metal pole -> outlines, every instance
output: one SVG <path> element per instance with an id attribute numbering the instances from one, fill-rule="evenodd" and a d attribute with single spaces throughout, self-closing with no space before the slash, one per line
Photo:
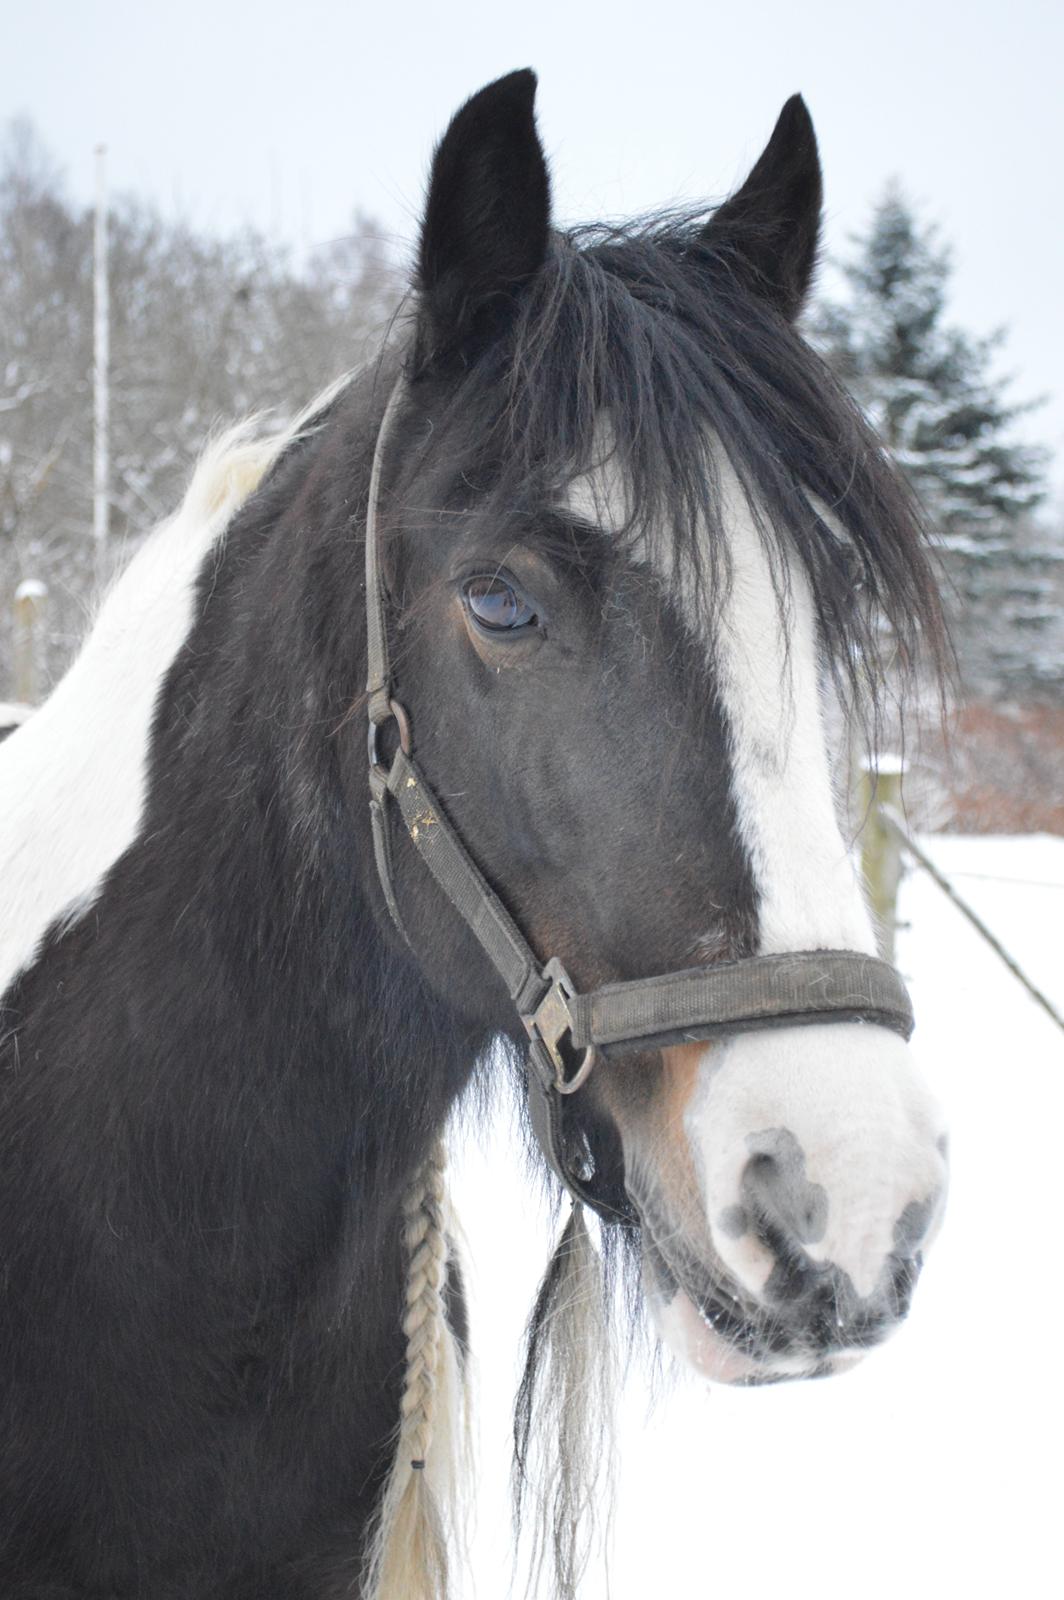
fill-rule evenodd
<path id="1" fill-rule="evenodd" d="M 94 242 L 94 447 L 93 470 L 93 520 L 95 572 L 98 586 L 103 587 L 109 576 L 109 297 L 108 274 L 108 223 L 106 189 L 106 147 L 100 144 L 96 149 L 96 188 Z"/>

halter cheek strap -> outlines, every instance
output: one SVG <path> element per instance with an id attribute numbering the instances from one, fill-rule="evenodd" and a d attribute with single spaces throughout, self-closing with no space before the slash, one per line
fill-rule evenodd
<path id="1" fill-rule="evenodd" d="M 405 387 L 401 379 L 390 396 L 377 438 L 370 483 L 366 535 L 370 811 L 376 864 L 386 904 L 395 925 L 413 948 L 399 911 L 393 884 L 390 813 L 396 809 L 413 846 L 498 973 L 530 1038 L 528 1088 L 531 1122 L 549 1164 L 572 1195 L 607 1216 L 636 1220 L 627 1192 L 595 1171 L 585 1134 L 571 1114 L 571 1098 L 601 1059 L 756 1029 L 842 1021 L 872 1023 L 909 1038 L 914 1023 L 908 994 L 896 970 L 878 958 L 851 951 L 804 951 L 746 959 L 603 986 L 586 994 L 577 991 L 556 957 L 542 964 L 458 835 L 414 758 L 410 717 L 394 695 L 389 663 L 384 585 L 381 577 L 379 519 L 382 465 Z M 395 720 L 400 747 L 387 768 L 379 753 L 379 728 Z"/>

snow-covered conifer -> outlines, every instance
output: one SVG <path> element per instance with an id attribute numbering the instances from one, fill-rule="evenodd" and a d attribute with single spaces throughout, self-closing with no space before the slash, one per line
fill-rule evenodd
<path id="1" fill-rule="evenodd" d="M 991 370 L 1005 333 L 978 338 L 950 324 L 947 317 L 951 259 L 934 226 L 922 222 L 897 186 L 891 184 L 875 206 L 867 231 L 854 240 L 854 253 L 842 267 L 847 295 L 819 307 L 812 317 L 812 336 L 870 417 L 920 497 L 937 538 L 944 568 L 946 599 L 964 687 L 969 693 L 998 698 L 1029 697 L 1064 686 L 1064 548 L 1038 525 L 1033 515 L 1045 496 L 1046 452 L 1016 437 L 1014 423 L 1039 403 L 1014 403 L 1007 395 L 1011 383 Z"/>

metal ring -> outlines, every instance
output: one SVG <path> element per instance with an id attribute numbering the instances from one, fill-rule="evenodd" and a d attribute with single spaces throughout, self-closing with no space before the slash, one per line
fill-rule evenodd
<path id="1" fill-rule="evenodd" d="M 598 1050 L 593 1044 L 585 1048 L 583 1058 L 575 1073 L 570 1078 L 565 1078 L 561 1069 L 555 1060 L 555 1088 L 559 1094 L 568 1095 L 577 1091 L 587 1079 L 599 1058 Z"/>
<path id="2" fill-rule="evenodd" d="M 412 733 L 410 721 L 407 712 L 401 703 L 394 699 L 389 699 L 389 710 L 399 729 L 400 741 L 400 746 L 404 754 L 409 757 L 412 752 Z"/>
<path id="3" fill-rule="evenodd" d="M 389 721 L 395 720 L 399 733 L 400 747 L 405 755 L 409 757 L 412 752 L 412 731 L 409 717 L 403 705 L 395 699 L 389 699 L 388 704 L 388 716 L 377 722 L 370 720 L 368 728 L 368 750 L 370 766 L 375 768 L 381 765 L 380 754 L 378 748 L 378 738 L 380 730 Z"/>

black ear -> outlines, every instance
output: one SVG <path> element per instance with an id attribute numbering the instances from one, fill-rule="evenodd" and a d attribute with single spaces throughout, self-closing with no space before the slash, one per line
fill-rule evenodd
<path id="1" fill-rule="evenodd" d="M 515 293 L 544 262 L 548 242 L 550 201 L 547 168 L 534 123 L 535 72 L 524 69 L 497 80 L 472 97 L 456 114 L 434 155 L 419 251 L 419 285 L 422 292 L 422 330 L 430 356 L 455 349 L 506 309 Z"/>
<path id="2" fill-rule="evenodd" d="M 719 208 L 705 229 L 705 239 L 718 250 L 725 251 L 750 280 L 750 286 L 776 306 L 789 320 L 797 316 L 809 289 L 816 261 L 822 202 L 822 179 L 815 134 L 809 113 L 800 94 L 786 101 L 767 146 L 741 188 Z"/>

